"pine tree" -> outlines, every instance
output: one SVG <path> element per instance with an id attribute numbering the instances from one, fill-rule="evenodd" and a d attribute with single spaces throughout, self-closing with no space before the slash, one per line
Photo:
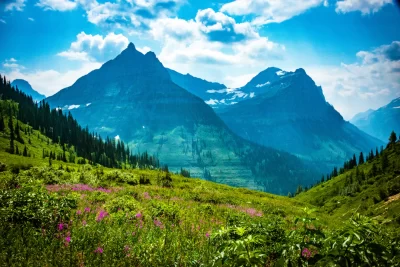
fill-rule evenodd
<path id="1" fill-rule="evenodd" d="M 0 119 L 0 131 L 4 131 L 5 129 L 5 125 L 3 116 L 1 114 Z"/>
<path id="2" fill-rule="evenodd" d="M 24 146 L 23 155 L 23 156 L 27 157 L 28 155 L 26 146 Z"/>
<path id="3" fill-rule="evenodd" d="M 395 132 L 393 131 L 392 131 L 389 138 L 389 144 L 395 144 L 396 140 L 397 140 L 397 136 Z"/>
<path id="4" fill-rule="evenodd" d="M 360 152 L 359 159 L 358 165 L 359 164 L 360 165 L 364 163 L 364 157 L 363 152 Z"/>

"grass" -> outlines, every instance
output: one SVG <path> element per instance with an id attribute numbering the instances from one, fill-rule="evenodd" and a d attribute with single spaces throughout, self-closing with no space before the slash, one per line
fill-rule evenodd
<path id="1" fill-rule="evenodd" d="M 16 143 L 21 148 L 27 146 L 30 157 L 9 154 L 6 150 L 9 145 L 8 132 L 0 132 L 0 161 L 7 166 L 0 173 L 0 207 L 2 214 L 0 221 L 0 266 L 212 266 L 306 266 L 310 265 L 327 266 L 322 260 L 340 265 L 346 260 L 353 266 L 359 266 L 364 256 L 375 266 L 396 265 L 396 256 L 389 256 L 392 238 L 397 236 L 399 201 L 388 195 L 372 205 L 373 197 L 380 197 L 380 189 L 388 189 L 396 179 L 399 159 L 398 146 L 388 151 L 390 165 L 386 173 L 372 177 L 362 182 L 360 190 L 344 197 L 337 194 L 345 187 L 346 173 L 296 196 L 291 198 L 211 182 L 156 170 L 124 169 L 118 170 L 84 164 L 68 163 L 55 160 L 49 167 L 49 159 L 41 157 L 43 149 L 62 153 L 61 145 L 47 143 L 47 138 L 36 131 L 32 133 L 20 131 L 25 144 Z M 349 236 L 358 236 L 364 240 L 352 254 L 348 254 L 344 240 Z M 354 217 L 357 212 L 377 218 L 381 227 L 376 228 L 374 222 L 364 217 Z M 373 163 L 379 165 L 381 161 L 375 160 L 358 168 L 368 173 Z M 381 247 L 375 254 L 364 254 L 369 245 Z M 378 260 L 386 257 L 390 259 L 382 263 Z M 330 258 L 334 250 L 339 256 Z M 352 259 L 353 255 L 361 255 L 359 259 Z M 392 247 L 400 249 L 397 242 Z M 340 241 L 341 246 L 332 245 Z M 364 235 L 367 228 L 370 234 Z M 21 123 L 22 128 L 28 127 Z M 356 238 L 349 243 L 356 242 Z"/>

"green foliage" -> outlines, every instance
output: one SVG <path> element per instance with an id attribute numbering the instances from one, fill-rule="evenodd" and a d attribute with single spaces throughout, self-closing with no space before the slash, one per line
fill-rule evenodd
<path id="1" fill-rule="evenodd" d="M 112 213 L 115 213 L 121 210 L 121 211 L 126 212 L 131 212 L 138 211 L 140 206 L 138 201 L 137 201 L 131 196 L 127 195 L 123 195 L 112 199 L 106 206 L 107 210 Z"/>
<path id="2" fill-rule="evenodd" d="M 21 224 L 30 223 L 35 227 L 49 227 L 60 221 L 68 220 L 71 210 L 76 207 L 77 204 L 76 199 L 68 195 L 62 197 L 47 193 L 42 187 L 23 187 L 22 188 L 12 189 L 4 189 L 0 190 L 0 208 L 2 216 L 0 220 L 3 222 L 8 222 L 14 224 Z"/>

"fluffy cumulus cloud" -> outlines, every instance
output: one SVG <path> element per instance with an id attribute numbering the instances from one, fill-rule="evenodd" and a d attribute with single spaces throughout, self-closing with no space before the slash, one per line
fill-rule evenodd
<path id="1" fill-rule="evenodd" d="M 283 1 L 275 0 L 237 0 L 225 4 L 221 7 L 221 11 L 227 13 L 231 15 L 239 16 L 248 15 L 254 16 L 252 23 L 256 25 L 261 25 L 273 22 L 281 22 L 289 19 L 304 12 L 309 9 L 320 5 L 324 3 L 324 0 L 304 0 L 300 1 L 296 0 L 287 0 Z"/>
<path id="2" fill-rule="evenodd" d="M 5 5 L 4 10 L 5 11 L 14 11 L 12 10 L 19 11 L 23 11 L 23 8 L 24 10 L 26 0 L 6 0 L 2 2 Z"/>
<path id="3" fill-rule="evenodd" d="M 112 2 L 109 1 L 100 3 L 95 0 L 78 0 L 79 4 L 86 10 L 88 21 L 94 24 L 107 27 L 128 29 L 129 28 L 132 33 L 139 33 L 144 30 L 148 30 L 148 26 L 151 21 L 158 18 L 170 16 L 176 13 L 177 10 L 184 0 L 120 0 Z"/>
<path id="4" fill-rule="evenodd" d="M 82 32 L 77 35 L 77 40 L 71 44 L 69 50 L 58 53 L 58 55 L 66 58 L 70 60 L 82 61 L 99 62 L 104 62 L 111 59 L 120 53 L 124 49 L 128 46 L 129 42 L 125 36 L 121 34 L 110 33 L 104 37 L 100 35 L 95 35 L 87 34 L 84 32 Z"/>
<path id="5" fill-rule="evenodd" d="M 341 13 L 346 13 L 356 11 L 360 11 L 363 15 L 372 13 L 377 12 L 384 6 L 384 5 L 392 3 L 392 0 L 341 0 L 336 3 L 336 12 Z"/>
<path id="6" fill-rule="evenodd" d="M 205 78 L 212 79 L 219 78 L 221 81 L 221 76 L 230 75 L 236 76 L 235 69 L 239 73 L 239 69 L 243 70 L 243 66 L 246 66 L 246 71 L 254 67 L 258 70 L 266 65 L 269 59 L 277 59 L 281 58 L 285 49 L 282 45 L 272 42 L 266 37 L 260 36 L 255 27 L 247 22 L 237 23 L 235 19 L 221 12 L 216 12 L 211 9 L 199 10 L 194 19 L 189 20 L 185 20 L 177 18 L 164 18 L 153 21 L 150 25 L 150 33 L 153 39 L 157 40 L 163 45 L 159 56 L 163 64 L 182 72 L 193 72 L 193 74 L 200 76 L 199 70 L 206 68 L 214 71 L 208 71 Z M 206 76 L 212 72 L 216 77 Z M 236 81 L 235 83 L 229 85 L 237 85 Z M 230 79 L 229 83 L 234 80 Z"/>
<path id="7" fill-rule="evenodd" d="M 357 62 L 350 64 L 346 64 L 342 63 L 341 66 L 331 68 L 329 67 L 322 67 L 308 70 L 316 82 L 322 85 L 325 94 L 327 98 L 342 114 L 346 119 L 350 119 L 355 114 L 366 110 L 370 108 L 378 108 L 388 103 L 394 98 L 400 96 L 400 41 L 395 41 L 390 44 L 381 46 L 370 51 L 361 51 L 357 53 Z"/>
<path id="8" fill-rule="evenodd" d="M 39 0 L 36 6 L 38 6 L 44 9 L 45 10 L 62 11 L 66 11 L 75 9 L 77 7 L 77 3 L 75 1 L 67 0 Z"/>

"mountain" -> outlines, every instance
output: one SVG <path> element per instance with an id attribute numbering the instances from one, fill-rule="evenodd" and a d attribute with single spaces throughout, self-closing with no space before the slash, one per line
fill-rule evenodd
<path id="1" fill-rule="evenodd" d="M 285 152 L 263 147 L 244 140 L 231 132 L 224 123 L 203 100 L 175 84 L 171 79 L 168 70 L 162 65 L 153 52 L 149 52 L 144 55 L 136 50 L 132 42 L 123 52 L 114 59 L 107 62 L 100 68 L 80 78 L 71 86 L 46 99 L 52 107 L 70 111 L 80 124 L 84 126 L 88 125 L 91 130 L 103 136 L 114 136 L 127 142 L 134 152 L 146 151 L 157 155 L 161 162 L 167 164 L 171 170 L 178 171 L 182 167 L 191 171 L 192 176 L 203 177 L 211 180 L 236 186 L 260 189 L 285 194 L 299 184 L 310 183 L 315 176 L 315 171 L 296 157 Z"/>
<path id="2" fill-rule="evenodd" d="M 376 110 L 370 110 L 366 112 L 360 113 L 355 116 L 350 121 L 360 129 L 373 136 L 381 140 L 386 141 L 390 134 L 393 130 L 398 133 L 400 132 L 400 97 L 392 101 L 388 104 Z"/>
<path id="3" fill-rule="evenodd" d="M 10 84 L 15 87 L 16 87 L 23 92 L 28 95 L 32 97 L 34 101 L 38 102 L 46 98 L 46 96 L 35 91 L 27 81 L 22 79 L 16 79 Z"/>
<path id="4" fill-rule="evenodd" d="M 293 153 L 306 160 L 315 162 L 324 170 L 331 170 L 333 166 L 340 165 L 350 156 L 361 151 L 365 152 L 384 143 L 357 129 L 354 125 L 345 121 L 339 113 L 326 101 L 322 91 L 306 73 L 303 69 L 299 69 L 294 72 L 286 72 L 273 67 L 262 72 L 254 78 L 245 86 L 240 89 L 245 92 L 255 91 L 259 94 L 252 98 L 227 107 L 219 112 L 220 116 L 235 133 L 244 138 L 260 144 Z"/>
<path id="5" fill-rule="evenodd" d="M 184 89 L 206 101 L 208 100 L 210 95 L 207 91 L 220 90 L 228 89 L 225 85 L 219 83 L 206 81 L 206 80 L 192 76 L 189 73 L 185 75 L 171 69 L 166 68 L 169 74 L 172 81 L 179 86 Z"/>

